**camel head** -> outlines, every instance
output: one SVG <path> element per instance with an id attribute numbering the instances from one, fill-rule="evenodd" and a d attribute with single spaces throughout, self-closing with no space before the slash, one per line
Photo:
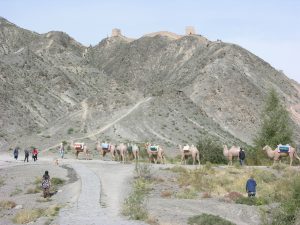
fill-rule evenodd
<path id="1" fill-rule="evenodd" d="M 272 149 L 271 148 L 271 147 L 267 145 L 265 146 L 264 146 L 262 150 L 265 151 Z"/>

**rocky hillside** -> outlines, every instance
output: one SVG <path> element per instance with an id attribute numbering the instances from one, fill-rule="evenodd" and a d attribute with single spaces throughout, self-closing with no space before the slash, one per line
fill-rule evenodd
<path id="1" fill-rule="evenodd" d="M 270 88 L 275 88 L 291 113 L 295 123 L 296 135 L 300 132 L 300 85 L 273 68 L 266 62 L 244 49 L 234 44 L 210 41 L 201 35 L 175 36 L 161 34 L 144 36 L 136 40 L 131 40 L 121 36 L 106 38 L 94 47 L 85 47 L 63 32 L 52 31 L 45 34 L 38 34 L 18 27 L 3 18 L 0 19 L 0 123 L 2 128 L 0 132 L 0 148 L 5 149 L 18 144 L 23 147 L 34 145 L 44 149 L 53 147 L 63 140 L 82 140 L 90 144 L 90 148 L 94 148 L 96 140 L 110 140 L 114 142 L 127 141 L 160 143 L 170 151 L 176 151 L 174 146 L 180 143 L 197 143 L 201 137 L 211 137 L 225 143 L 250 144 L 259 127 L 261 110 L 267 93 Z"/>

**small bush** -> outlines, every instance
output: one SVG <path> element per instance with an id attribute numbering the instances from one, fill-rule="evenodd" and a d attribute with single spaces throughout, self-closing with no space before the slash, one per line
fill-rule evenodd
<path id="1" fill-rule="evenodd" d="M 55 177 L 51 178 L 51 185 L 56 185 L 54 186 L 63 185 L 65 182 L 66 181 L 60 178 Z"/>
<path id="2" fill-rule="evenodd" d="M 202 198 L 211 198 L 212 196 L 210 192 L 205 192 L 202 194 Z"/>
<path id="3" fill-rule="evenodd" d="M 28 188 L 26 192 L 26 194 L 35 194 L 41 192 L 41 190 L 39 186 L 35 186 L 34 188 Z"/>
<path id="4" fill-rule="evenodd" d="M 8 200 L 4 200 L 0 201 L 0 208 L 7 209 L 11 209 L 15 207 L 16 205 L 16 203 L 12 201 Z"/>
<path id="5" fill-rule="evenodd" d="M 226 197 L 224 198 L 230 199 L 232 201 L 236 201 L 238 199 L 242 198 L 243 196 L 241 193 L 237 192 L 230 192 L 224 196 Z"/>
<path id="6" fill-rule="evenodd" d="M 196 191 L 192 188 L 185 188 L 184 190 L 176 194 L 176 197 L 180 199 L 195 199 L 198 195 Z"/>
<path id="7" fill-rule="evenodd" d="M 144 205 L 144 199 L 149 192 L 150 190 L 149 188 L 150 182 L 143 178 L 138 178 L 134 183 L 133 191 L 131 193 L 127 199 L 125 199 L 125 200 L 122 211 L 123 215 L 127 216 L 131 219 L 138 220 L 145 220 L 148 218 L 148 214 L 145 206 Z"/>
<path id="8" fill-rule="evenodd" d="M 189 218 L 188 220 L 188 224 L 193 225 L 235 225 L 235 224 L 222 218 L 223 217 L 203 213 L 205 214 L 203 214 Z"/>
<path id="9" fill-rule="evenodd" d="M 73 128 L 69 128 L 67 132 L 69 134 L 73 134 L 74 130 Z"/>
<path id="10" fill-rule="evenodd" d="M 180 166 L 176 166 L 170 169 L 172 172 L 179 173 L 186 173 L 188 170 L 185 168 Z"/>
<path id="11" fill-rule="evenodd" d="M 17 213 L 13 219 L 13 222 L 19 224 L 24 224 L 32 222 L 36 220 L 37 219 L 42 216 L 43 212 L 43 210 L 41 209 L 25 209 Z"/>
<path id="12" fill-rule="evenodd" d="M 51 216 L 55 216 L 58 215 L 59 211 L 61 207 L 57 205 L 53 205 L 51 206 L 45 210 L 43 214 L 45 216 L 49 216 L 47 217 Z"/>
<path id="13" fill-rule="evenodd" d="M 172 192 L 168 190 L 164 190 L 166 191 L 162 191 L 160 195 L 162 198 L 170 198 L 172 196 Z"/>

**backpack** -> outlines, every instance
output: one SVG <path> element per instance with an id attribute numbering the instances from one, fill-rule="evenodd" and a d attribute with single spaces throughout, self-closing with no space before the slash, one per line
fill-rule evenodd
<path id="1" fill-rule="evenodd" d="M 50 188 L 50 183 L 49 179 L 43 179 L 42 184 L 42 188 Z"/>

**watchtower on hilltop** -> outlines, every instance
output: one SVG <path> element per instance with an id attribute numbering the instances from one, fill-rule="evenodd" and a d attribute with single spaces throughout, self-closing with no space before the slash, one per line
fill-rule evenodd
<path id="1" fill-rule="evenodd" d="M 192 26 L 186 26 L 185 30 L 185 34 L 188 35 L 192 35 L 196 34 L 195 28 Z"/>
<path id="2" fill-rule="evenodd" d="M 117 28 L 113 28 L 115 29 L 112 29 L 112 36 L 111 34 L 112 37 L 121 36 L 122 34 L 121 35 L 121 30 Z"/>

